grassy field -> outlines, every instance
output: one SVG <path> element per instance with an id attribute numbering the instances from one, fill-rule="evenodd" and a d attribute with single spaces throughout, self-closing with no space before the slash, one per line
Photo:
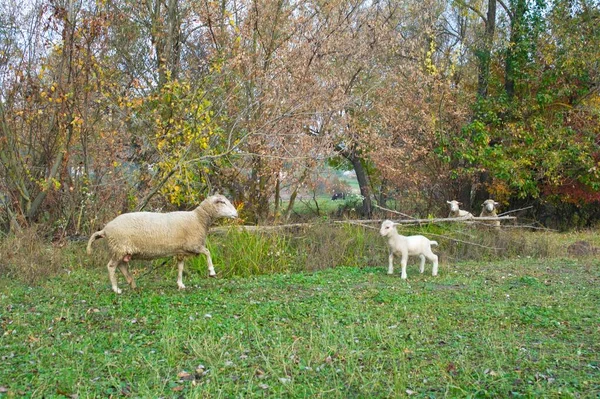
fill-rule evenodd
<path id="1" fill-rule="evenodd" d="M 131 291 L 119 277 L 125 292 L 119 297 L 110 291 L 105 268 L 84 268 L 61 274 L 33 287 L 19 282 L 1 281 L 0 290 L 0 397 L 88 398 L 125 397 L 314 397 L 333 398 L 402 397 L 421 398 L 444 397 L 598 397 L 600 393 L 600 261 L 596 259 L 521 259 L 488 262 L 465 262 L 441 266 L 440 276 L 420 275 L 414 260 L 409 268 L 409 281 L 385 274 L 385 267 L 339 267 L 315 272 L 209 279 L 195 267 L 184 277 L 188 290 L 176 291 L 174 267 L 165 271 L 136 267 L 139 290 Z"/>

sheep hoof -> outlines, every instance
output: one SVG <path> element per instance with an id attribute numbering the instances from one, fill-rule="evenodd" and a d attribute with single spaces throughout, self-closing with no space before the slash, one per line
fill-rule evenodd
<path id="1" fill-rule="evenodd" d="M 213 274 L 208 276 L 211 278 L 217 278 L 217 274 Z"/>
<path id="2" fill-rule="evenodd" d="M 407 275 L 403 275 L 400 277 L 404 280 L 408 279 L 407 278 Z"/>
<path id="3" fill-rule="evenodd" d="M 121 294 L 122 292 L 122 290 L 118 288 L 114 287 L 113 286 L 113 291 L 117 294 Z"/>
<path id="4" fill-rule="evenodd" d="M 178 289 L 181 290 L 185 289 L 187 287 L 182 283 L 180 284 L 178 284 Z"/>

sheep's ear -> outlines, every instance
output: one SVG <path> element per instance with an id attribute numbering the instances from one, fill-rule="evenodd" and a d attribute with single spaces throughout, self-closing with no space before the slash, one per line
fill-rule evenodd
<path id="1" fill-rule="evenodd" d="M 446 200 L 447 203 L 450 204 L 451 204 L 451 201 Z"/>

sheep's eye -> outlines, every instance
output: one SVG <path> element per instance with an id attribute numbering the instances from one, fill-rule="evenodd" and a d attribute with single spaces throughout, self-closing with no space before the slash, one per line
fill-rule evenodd
<path id="1" fill-rule="evenodd" d="M 225 204 L 225 201 L 224 201 L 220 199 L 216 200 L 216 203 L 219 204 Z"/>

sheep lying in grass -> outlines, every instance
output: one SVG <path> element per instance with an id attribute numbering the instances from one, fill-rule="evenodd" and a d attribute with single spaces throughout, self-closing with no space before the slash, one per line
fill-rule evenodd
<path id="1" fill-rule="evenodd" d="M 93 234 L 89 240 L 87 248 L 88 255 L 92 250 L 91 245 L 97 238 L 107 238 L 111 258 L 107 266 L 113 291 L 120 294 L 115 273 L 117 265 L 133 290 L 136 286 L 135 281 L 129 273 L 127 266 L 128 262 L 133 259 L 143 259 L 148 260 L 170 256 L 176 256 L 178 263 L 178 275 L 177 284 L 180 290 L 185 288 L 182 278 L 185 257 L 201 254 L 206 255 L 210 277 L 216 276 L 209 250 L 204 245 L 209 228 L 216 219 L 225 217 L 234 218 L 238 216 L 236 209 L 227 198 L 221 195 L 215 195 L 205 199 L 194 211 L 183 211 L 166 213 L 138 212 L 122 214 L 111 221 L 101 230 Z"/>
<path id="2" fill-rule="evenodd" d="M 393 259 L 394 255 L 401 255 L 401 261 L 402 271 L 401 278 L 406 280 L 407 276 L 406 270 L 408 255 L 417 255 L 421 258 L 420 269 L 420 273 L 424 273 L 425 257 L 433 263 L 432 275 L 437 277 L 438 269 L 438 256 L 433 253 L 431 249 L 431 245 L 438 245 L 437 241 L 432 241 L 421 235 L 409 236 L 404 236 L 399 234 L 396 229 L 396 224 L 389 220 L 384 220 L 381 227 L 380 233 L 383 237 L 387 237 L 390 250 L 389 253 L 389 261 L 388 274 L 393 274 Z"/>
<path id="3" fill-rule="evenodd" d="M 480 215 L 480 217 L 497 217 L 497 208 L 501 204 L 491 199 L 487 199 L 489 200 L 484 201 Z M 500 228 L 500 220 L 496 221 L 486 221 L 482 222 L 485 223 L 496 228 Z"/>
<path id="4" fill-rule="evenodd" d="M 446 201 L 449 206 L 450 210 L 448 218 L 472 218 L 473 216 L 469 211 L 459 209 L 459 205 L 463 205 L 461 203 L 455 200 L 451 200 L 453 201 Z"/>

